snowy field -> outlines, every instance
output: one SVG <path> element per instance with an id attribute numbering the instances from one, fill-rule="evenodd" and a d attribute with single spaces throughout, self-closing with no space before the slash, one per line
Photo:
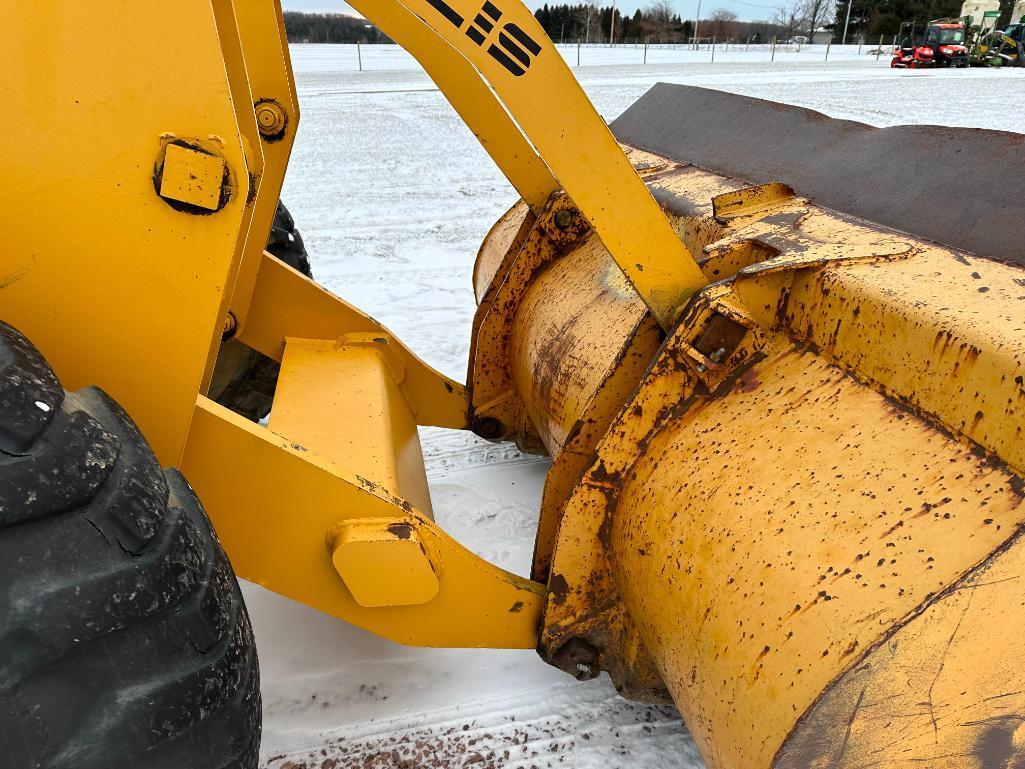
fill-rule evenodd
<path id="1" fill-rule="evenodd" d="M 703 765 L 674 711 L 619 700 L 607 677 L 581 684 L 541 662 L 533 651 L 434 650 L 400 647 L 253 586 L 245 585 L 260 654 L 264 699 L 263 765 L 269 769 L 314 769 L 454 767 L 688 768 Z M 464 379 L 474 301 L 469 281 L 476 250 L 490 226 L 515 199 L 515 194 L 425 75 L 415 70 L 324 70 L 324 46 L 293 46 L 302 121 L 283 195 L 306 239 L 317 280 L 378 318 L 430 363 L 453 378 Z M 686 83 L 791 103 L 878 125 L 933 122 L 1025 132 L 1025 70 L 890 71 L 886 59 L 846 52 L 827 62 L 800 60 L 755 61 L 697 62 L 670 65 L 596 64 L 576 72 L 601 114 L 611 120 L 657 81 Z M 486 558 L 523 575 L 528 571 L 536 515 L 547 463 L 456 433 L 426 429 L 422 435 L 437 520 L 451 533 Z M 886 168 L 879 168 L 880 185 L 887 183 Z"/>

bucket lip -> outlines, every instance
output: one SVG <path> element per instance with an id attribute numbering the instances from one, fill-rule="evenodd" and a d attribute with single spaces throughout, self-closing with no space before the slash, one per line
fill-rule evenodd
<path id="1" fill-rule="evenodd" d="M 903 125 L 877 128 L 856 121 L 834 118 L 811 109 L 695 86 L 657 83 L 610 125 L 617 140 L 675 161 L 755 183 L 782 182 L 816 204 L 973 254 L 1025 266 L 1025 241 L 1020 232 L 1020 207 L 1025 198 L 1025 135 L 999 130 L 929 125 Z"/>

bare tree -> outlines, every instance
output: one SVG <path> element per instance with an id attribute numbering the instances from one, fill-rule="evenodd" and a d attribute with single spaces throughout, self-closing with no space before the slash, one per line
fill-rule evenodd
<path id="1" fill-rule="evenodd" d="M 598 0 L 584 0 L 583 4 L 583 8 L 580 12 L 579 21 L 585 32 L 585 43 L 590 43 L 590 38 L 592 21 L 597 14 L 598 10 Z"/>
<path id="2" fill-rule="evenodd" d="M 774 18 L 774 22 L 784 29 L 783 39 L 788 40 L 793 37 L 799 28 L 804 24 L 805 14 L 804 4 L 807 0 L 791 0 L 788 4 L 777 9 Z"/>
<path id="3" fill-rule="evenodd" d="M 819 28 L 824 21 L 831 15 L 833 7 L 833 0 L 804 0 L 803 8 L 804 14 L 804 20 L 808 30 L 808 37 L 809 41 L 813 40 L 815 30 Z"/>
<path id="4" fill-rule="evenodd" d="M 735 37 L 735 33 L 737 29 L 738 16 L 735 12 L 725 9 L 716 9 L 710 17 L 711 33 L 717 40 L 723 40 Z"/>
<path id="5" fill-rule="evenodd" d="M 645 9 L 644 14 L 651 25 L 653 33 L 657 35 L 662 39 L 668 38 L 673 26 L 673 18 L 675 14 L 673 0 L 653 0 Z"/>

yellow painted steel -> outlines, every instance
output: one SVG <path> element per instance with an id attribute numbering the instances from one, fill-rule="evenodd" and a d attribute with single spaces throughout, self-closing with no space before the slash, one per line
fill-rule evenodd
<path id="1" fill-rule="evenodd" d="M 406 372 L 390 338 L 370 333 L 350 333 L 331 340 L 287 339 L 272 411 L 268 425 L 272 432 L 295 439 L 307 449 L 329 458 L 333 463 L 408 501 L 424 514 L 431 516 L 431 507 L 426 475 L 416 425 L 400 387 Z"/>
<path id="2" fill-rule="evenodd" d="M 280 4 L 275 0 L 258 0 L 246 2 L 234 2 L 234 9 L 244 55 L 251 100 L 256 118 L 264 164 L 259 181 L 259 195 L 253 202 L 253 214 L 245 252 L 232 293 L 231 312 L 237 327 L 243 327 L 247 320 L 250 299 L 263 255 L 263 251 L 275 212 L 300 116 Z"/>
<path id="3" fill-rule="evenodd" d="M 493 226 L 484 240 L 475 260 L 472 281 L 475 297 L 478 304 L 489 304 L 486 293 L 501 282 L 534 222 L 535 217 L 523 201 L 518 201 Z"/>
<path id="4" fill-rule="evenodd" d="M 215 211 L 219 207 L 226 166 L 223 158 L 188 147 L 169 143 L 165 150 L 159 190 L 160 197 L 191 205 L 210 211 Z"/>
<path id="5" fill-rule="evenodd" d="M 185 0 L 168 5 L 157 24 L 152 14 L 141 24 L 139 3 L 117 0 L 90 8 L 86 14 L 76 2 L 6 3 L 0 7 L 0 44 L 6 57 L 0 95 L 13 108 L 0 147 L 0 205 L 16 226 L 8 228 L 0 261 L 0 314 L 44 349 L 67 388 L 96 384 L 116 398 L 139 423 L 163 464 L 178 463 L 195 400 L 209 375 L 251 217 L 251 182 L 262 174 L 262 156 L 244 66 L 228 0 Z M 228 199 L 219 211 L 202 215 L 179 210 L 160 196 L 159 164 L 164 148 L 174 141 L 185 142 L 221 159 L 228 169 Z"/>
<path id="6" fill-rule="evenodd" d="M 481 4 L 472 0 L 402 0 L 402 4 L 466 57 L 486 79 L 570 197 L 597 232 L 605 246 L 663 328 L 670 328 L 678 310 L 706 281 L 689 250 L 674 233 L 663 214 L 563 60 L 530 11 L 518 0 Z M 423 38 L 410 39 L 409 52 L 419 57 Z M 367 3 L 366 13 L 373 18 L 373 4 Z M 449 85 L 439 81 L 443 90 Z"/>
<path id="7" fill-rule="evenodd" d="M 968 255 L 817 208 L 779 186 L 753 187 L 647 155 L 661 170 L 649 183 L 659 188 L 677 232 L 703 254 L 702 270 L 717 282 L 698 294 L 660 351 L 634 344 L 653 358 L 646 373 L 600 337 L 640 300 L 601 276 L 602 254 L 587 237 L 521 275 L 513 269 L 500 278 L 513 302 L 504 335 L 482 336 L 477 346 L 501 349 L 531 435 L 539 435 L 555 458 L 546 485 L 533 573 L 549 586 L 540 650 L 548 660 L 579 677 L 608 669 L 621 692 L 646 699 L 668 694 L 676 702 L 710 767 L 735 769 L 884 766 L 965 768 L 1014 765 L 1024 754 L 1025 696 L 1014 683 L 1025 660 L 1025 646 L 1004 627 L 1017 624 L 1025 605 L 1025 439 L 1025 328 L 1020 321 L 1025 270 Z M 556 289 L 573 284 L 582 307 Z M 636 382 L 631 395 L 615 397 L 625 380 Z"/>
<path id="8" fill-rule="evenodd" d="M 126 406 L 165 465 L 180 465 L 201 496 L 239 574 L 397 641 L 430 645 L 532 647 L 535 643 L 544 587 L 491 566 L 454 542 L 433 522 L 416 425 L 467 426 L 466 388 L 431 369 L 374 321 L 263 252 L 298 118 L 278 2 L 271 0 L 234 5 L 228 0 L 184 0 L 152 24 L 153 7 L 114 2 L 83 16 L 69 2 L 0 10 L 0 42 L 14 58 L 0 89 L 20 109 L 0 150 L 0 201 L 20 225 L 9 234 L 0 266 L 0 315 L 39 344 L 69 388 L 97 383 Z M 270 427 L 254 426 L 198 395 L 205 392 L 223 330 L 283 363 Z M 40 138 L 69 123 L 75 127 L 35 152 Z"/>
<path id="9" fill-rule="evenodd" d="M 238 575 L 398 643 L 424 646 L 534 648 L 544 596 L 544 587 L 492 566 L 454 541 L 422 511 L 373 481 L 348 472 L 325 456 L 304 447 L 301 436 L 283 436 L 253 423 L 200 396 L 197 404 L 181 469 L 200 496 Z M 386 526 L 405 523 L 412 525 L 436 569 L 440 585 L 436 596 L 424 604 L 367 607 L 359 604 L 336 569 L 332 558 L 339 525 L 369 519 Z M 407 596 L 408 585 L 394 584 L 396 595 Z M 382 575 L 401 579 L 401 572 L 385 571 Z"/>
<path id="10" fill-rule="evenodd" d="M 437 571 L 418 534 L 415 522 L 408 519 L 358 519 L 340 525 L 329 535 L 332 563 L 359 605 L 365 607 L 400 606 L 423 604 L 435 598 L 440 587 Z"/>
<path id="11" fill-rule="evenodd" d="M 899 654 L 932 673 L 905 683 L 887 709 L 928 725 L 928 711 L 939 705 L 945 745 L 982 741 L 986 729 L 973 719 L 947 712 L 950 692 L 928 705 L 944 663 L 946 643 L 959 633 L 962 644 L 981 653 L 976 666 L 961 669 L 955 687 L 970 694 L 975 716 L 995 717 L 1016 700 L 985 704 L 1007 691 L 987 668 L 1002 657 L 1009 674 L 1022 660 L 992 645 L 988 626 L 960 626 L 956 615 L 939 624 L 914 619 L 946 592 L 958 591 L 962 580 L 1016 540 L 1025 514 L 1020 477 L 859 380 L 836 355 L 802 350 L 784 333 L 768 341 L 732 387 L 704 394 L 686 356 L 671 356 L 642 391 L 635 408 L 658 413 L 659 407 L 678 403 L 676 416 L 639 435 L 626 428 L 646 449 L 631 460 L 613 462 L 615 447 L 601 448 L 603 482 L 619 486 L 604 544 L 614 584 L 712 767 L 858 766 L 856 753 L 843 760 L 844 732 L 866 689 L 833 693 L 834 681 L 861 665 L 863 656 L 908 622 L 918 624 L 916 646 Z M 916 742 L 894 741 L 878 723 L 864 721 L 859 738 L 885 766 L 913 766 L 937 757 L 940 727 Z M 797 722 L 825 693 L 834 704 L 813 726 Z M 863 313 L 878 313 L 885 305 L 862 293 L 858 303 Z M 1023 598 L 1021 586 L 991 589 L 994 597 L 1006 592 Z M 869 321 L 846 332 L 870 338 Z M 829 276 L 836 283 L 858 282 L 855 274 Z M 866 701 L 873 708 L 880 700 L 874 690 Z M 907 294 L 893 303 L 918 299 Z"/>
<path id="12" fill-rule="evenodd" d="M 347 333 L 369 333 L 388 338 L 391 351 L 400 357 L 406 375 L 401 386 L 409 401 L 417 424 L 461 429 L 467 425 L 468 395 L 464 386 L 440 374 L 415 355 L 378 322 L 270 255 L 264 255 L 251 298 L 248 323 L 239 333 L 239 340 L 275 360 L 282 360 L 286 337 L 314 339 L 336 339 Z"/>
<path id="13" fill-rule="evenodd" d="M 535 211 L 540 210 L 547 199 L 560 185 L 471 62 L 439 36 L 419 17 L 411 13 L 397 0 L 355 0 L 351 4 L 385 34 L 415 56 L 524 201 Z"/>

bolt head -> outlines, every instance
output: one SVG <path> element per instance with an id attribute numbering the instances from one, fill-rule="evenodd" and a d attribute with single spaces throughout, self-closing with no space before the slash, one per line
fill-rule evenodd
<path id="1" fill-rule="evenodd" d="M 266 137 L 279 137 L 284 131 L 286 124 L 286 115 L 281 106 L 272 101 L 261 101 L 256 106 L 256 118 L 260 134 Z"/>
<path id="2" fill-rule="evenodd" d="M 551 663 L 558 668 L 580 680 L 589 680 L 598 676 L 600 672 L 598 661 L 599 655 L 598 650 L 584 639 L 579 637 L 572 637 L 560 646 L 551 658 Z"/>
<path id="3" fill-rule="evenodd" d="M 492 417 L 485 417 L 477 421 L 475 432 L 480 436 L 487 439 L 493 439 L 499 437 L 503 431 L 503 427 L 500 421 Z"/>
<path id="4" fill-rule="evenodd" d="M 557 228 L 561 230 L 566 230 L 573 224 L 574 218 L 573 212 L 567 209 L 563 209 L 556 212 L 554 216 L 554 223 Z"/>

